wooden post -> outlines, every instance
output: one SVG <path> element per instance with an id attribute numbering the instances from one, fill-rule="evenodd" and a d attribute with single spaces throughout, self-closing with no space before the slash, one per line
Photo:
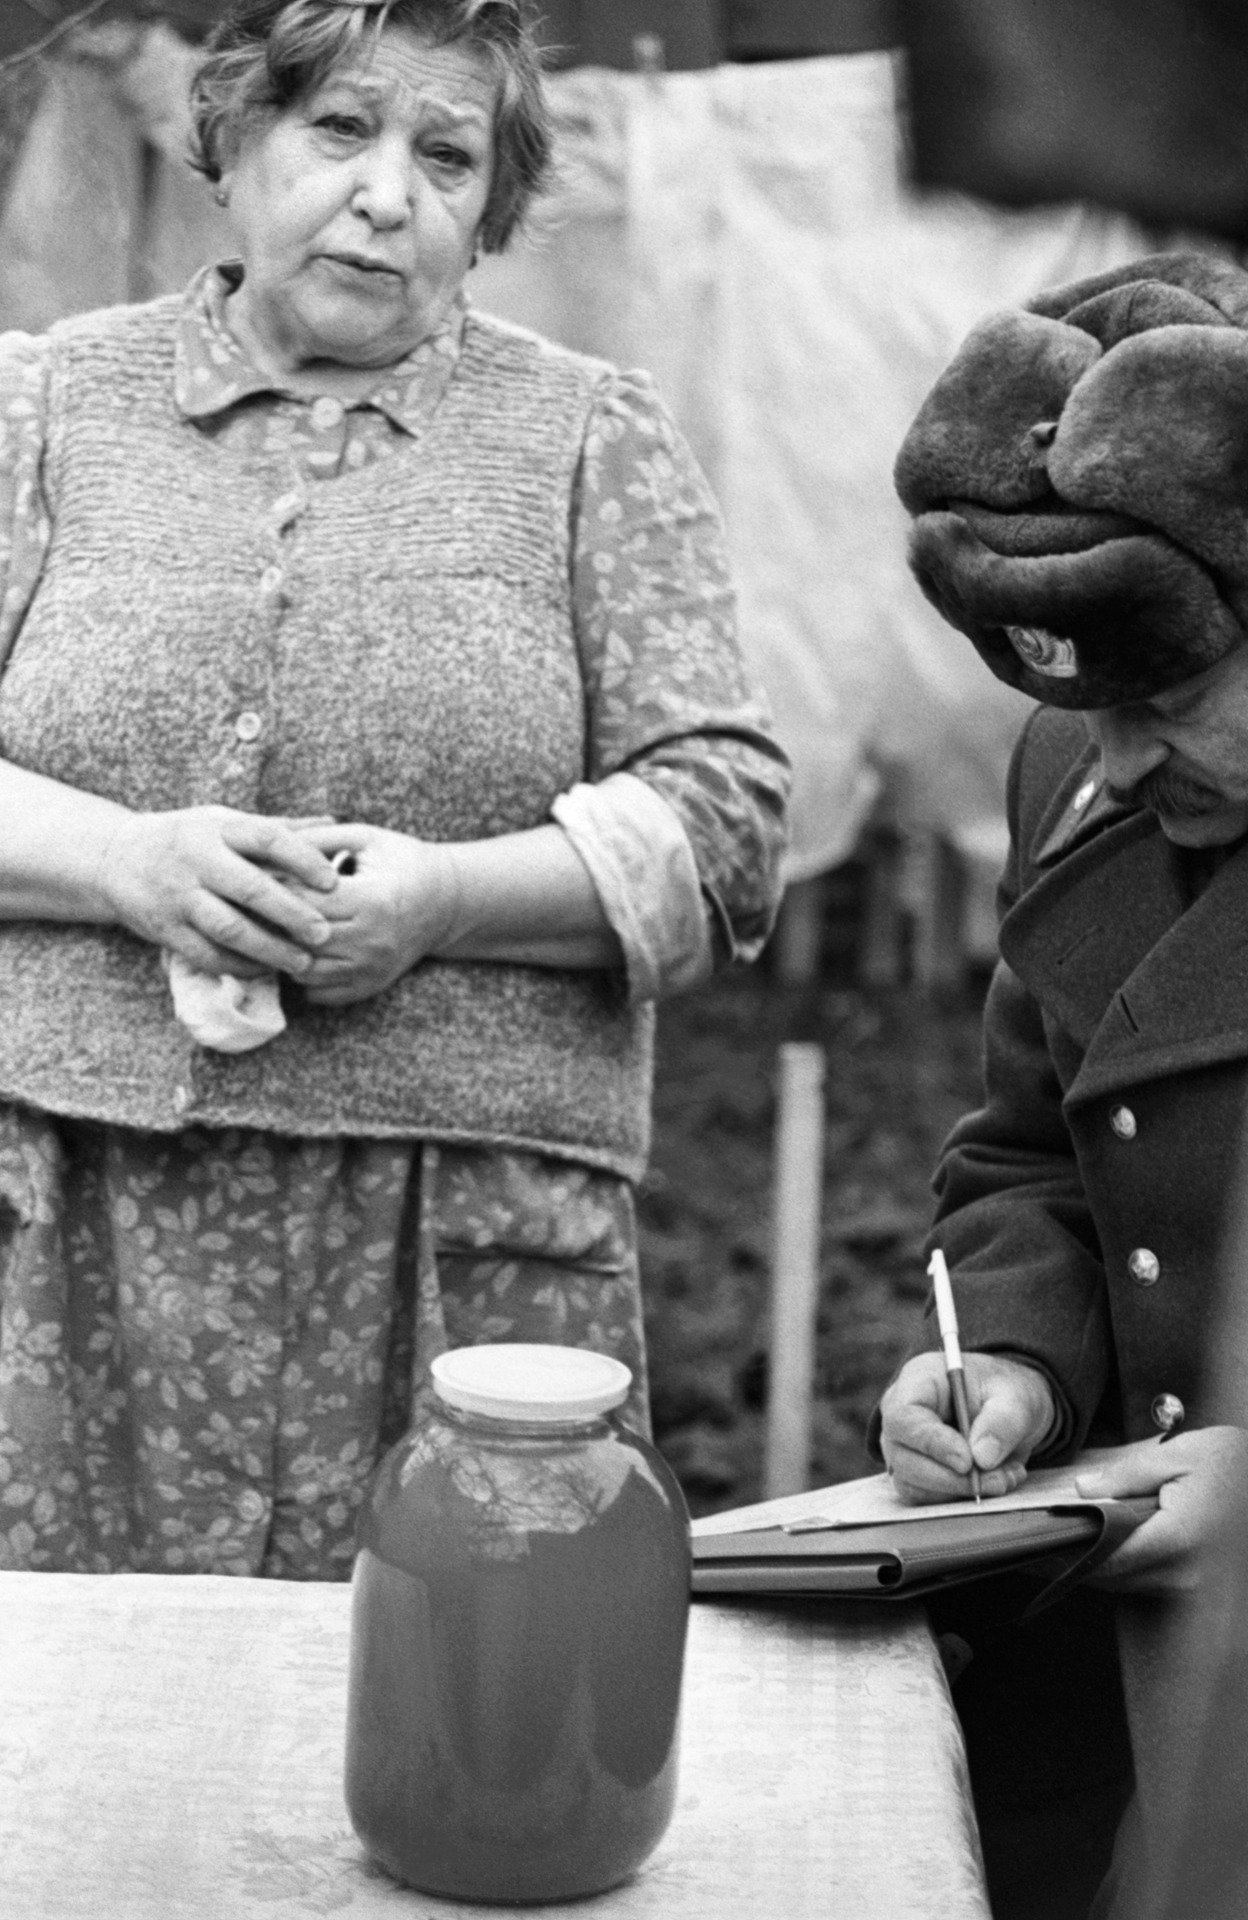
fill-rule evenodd
<path id="1" fill-rule="evenodd" d="M 914 917 L 912 971 L 915 985 L 925 993 L 949 992 L 961 984 L 965 975 L 963 916 L 965 888 L 964 864 L 957 849 L 938 828 L 915 829 L 907 839 L 907 870 L 903 882 Z"/>
<path id="2" fill-rule="evenodd" d="M 660 66 L 669 70 L 711 68 L 724 56 L 717 0 L 575 0 L 575 5 L 563 0 L 551 37 L 572 47 L 572 64 L 604 65 L 630 71 L 637 66 L 636 39 L 652 37 L 661 42 Z"/>
<path id="3" fill-rule="evenodd" d="M 777 978 L 783 986 L 808 987 L 819 977 L 826 889 L 823 875 L 812 878 L 790 883 L 785 891 L 774 936 Z"/>
<path id="4" fill-rule="evenodd" d="M 773 1198 L 773 1237 L 770 1351 L 763 1481 L 765 1499 L 801 1491 L 807 1486 L 810 1465 L 815 1323 L 819 1288 L 819 1236 L 822 1195 L 824 1051 L 814 1043 L 789 1043 L 780 1048 Z"/>
<path id="5" fill-rule="evenodd" d="M 899 986 L 902 976 L 902 910 L 900 898 L 902 851 L 899 831 L 892 828 L 876 828 L 863 838 L 866 863 L 865 893 L 856 967 L 857 983 L 869 989 L 890 989 Z"/>
<path id="6" fill-rule="evenodd" d="M 155 270 L 156 226 L 161 158 L 160 152 L 150 140 L 142 136 L 136 142 L 135 165 L 135 190 L 132 210 L 129 255 L 129 299 L 135 303 L 149 300 L 165 289 L 158 285 Z"/>

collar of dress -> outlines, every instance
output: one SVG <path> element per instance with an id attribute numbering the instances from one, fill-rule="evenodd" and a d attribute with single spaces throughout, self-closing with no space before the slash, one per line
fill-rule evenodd
<path id="1" fill-rule="evenodd" d="M 200 270 L 186 290 L 177 324 L 174 391 L 177 407 L 187 419 L 202 420 L 221 414 L 246 399 L 258 395 L 297 397 L 256 367 L 227 324 L 226 302 L 243 277 L 241 263 L 227 260 Z M 444 393 L 460 356 L 467 305 L 460 295 L 439 327 L 399 362 L 379 373 L 377 385 L 366 397 L 351 404 L 380 410 L 398 428 L 414 435 L 420 431 Z"/>

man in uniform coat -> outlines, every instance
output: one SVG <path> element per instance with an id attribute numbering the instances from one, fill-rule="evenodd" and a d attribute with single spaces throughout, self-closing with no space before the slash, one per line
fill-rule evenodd
<path id="1" fill-rule="evenodd" d="M 1015 1488 L 1030 1464 L 1055 1462 L 1086 1446 L 1115 1448 L 1079 1482 L 1088 1496 L 1158 1494 L 1159 1506 L 1105 1567 L 1103 1582 L 1137 1609 L 1196 1586 L 1227 1502 L 1248 1487 L 1246 1438 L 1225 1416 L 1227 1378 L 1218 1349 L 1225 1248 L 1243 1181 L 1248 1073 L 1248 274 L 1202 255 L 1161 255 L 1065 288 L 978 327 L 927 399 L 897 459 L 897 486 L 915 521 L 911 559 L 921 586 L 999 675 L 1038 700 L 1012 761 L 1008 800 L 1012 845 L 1001 888 L 1000 958 L 986 1003 L 984 1103 L 950 1135 L 937 1170 L 934 1236 L 952 1271 L 974 1419 L 968 1445 L 955 1429 L 942 1357 L 930 1350 L 909 1360 L 881 1401 L 879 1445 L 899 1490 L 918 1502 L 966 1496 L 973 1463 L 988 1496 Z M 1078 1799 L 1113 1814 L 1131 1781 L 1110 1641 L 1094 1595 L 1067 1618 L 1056 1608 L 1047 1642 L 1018 1634 L 1002 1655 L 992 1684 L 998 1701 L 1024 1698 L 1009 1677 L 1030 1665 L 1032 1688 L 1012 1737 L 1041 1759 L 1030 1783 L 1042 1800 L 1068 1756 Z M 1081 1911 L 1101 1861 L 1095 1843 L 1064 1893 L 1061 1823 L 1040 1821 L 1042 1869 L 993 1909 L 1051 1917 Z M 1150 1776 L 1164 1784 L 1168 1754 L 1147 1749 L 1164 1689 L 1156 1662 L 1132 1661 L 1127 1671 L 1141 1802 Z M 1096 1762 L 1083 1776 L 1071 1751 L 1082 1731 Z M 1046 1751 L 1044 1724 L 1068 1716 Z"/>

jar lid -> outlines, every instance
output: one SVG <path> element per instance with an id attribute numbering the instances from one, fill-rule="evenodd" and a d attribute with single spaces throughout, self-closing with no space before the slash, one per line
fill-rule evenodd
<path id="1" fill-rule="evenodd" d="M 551 1422 L 574 1422 L 596 1416 L 623 1403 L 632 1382 L 631 1370 L 620 1361 L 590 1349 L 538 1343 L 496 1343 L 453 1349 L 432 1360 L 431 1369 L 434 1387 L 442 1401 L 462 1411 L 500 1419 Z"/>

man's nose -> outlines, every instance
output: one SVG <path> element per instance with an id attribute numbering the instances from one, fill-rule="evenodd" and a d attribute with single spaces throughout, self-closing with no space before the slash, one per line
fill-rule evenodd
<path id="1" fill-rule="evenodd" d="M 1147 715 L 1129 707 L 1114 707 L 1085 712 L 1084 721 L 1090 736 L 1098 749 L 1104 778 L 1109 787 L 1128 792 L 1147 774 L 1163 764 L 1169 756 L 1169 748 L 1151 726 Z"/>

